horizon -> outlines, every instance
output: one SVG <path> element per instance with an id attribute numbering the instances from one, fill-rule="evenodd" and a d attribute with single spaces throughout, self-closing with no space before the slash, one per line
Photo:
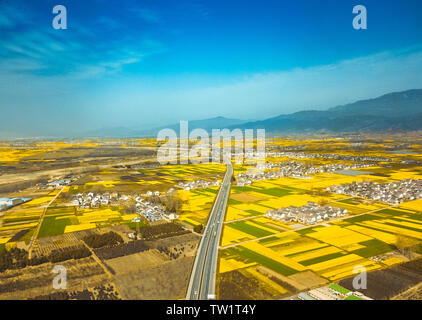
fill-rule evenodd
<path id="1" fill-rule="evenodd" d="M 159 130 L 180 125 L 180 121 L 195 122 L 201 122 L 219 119 L 238 121 L 238 125 L 244 125 L 256 122 L 271 120 L 279 116 L 294 115 L 294 114 L 309 111 L 329 111 L 338 107 L 346 107 L 355 103 L 371 101 L 390 95 L 407 93 L 413 91 L 422 91 L 422 88 L 419 89 L 410 89 L 402 91 L 389 92 L 375 97 L 361 100 L 341 105 L 332 106 L 318 110 L 314 109 L 310 109 L 298 110 L 291 113 L 277 115 L 273 117 L 262 119 L 248 119 L 244 120 L 237 118 L 229 118 L 219 115 L 208 118 L 188 120 L 179 120 L 179 123 L 169 123 L 159 126 L 154 126 L 140 129 L 136 127 L 126 127 L 122 125 L 111 127 L 106 126 L 89 131 L 87 131 L 82 134 L 49 135 L 31 136 L 23 136 L 19 137 L 15 136 L 2 136 L 0 131 L 0 141 L 26 140 L 65 140 L 115 139 L 126 139 L 149 138 L 155 137 Z M 349 134 L 351 132 L 326 132 L 328 133 L 319 132 L 309 133 L 290 132 L 282 134 L 286 136 L 295 136 L 299 137 L 317 134 L 324 135 L 341 134 L 345 133 Z M 99 133 L 103 130 L 113 130 L 116 129 L 122 129 L 131 131 L 133 132 L 129 134 L 117 133 L 119 134 L 103 133 Z M 279 137 L 280 133 L 270 132 L 268 138 Z M 388 130 L 385 133 L 392 134 Z M 199 126 L 194 125 L 194 129 Z M 377 133 L 383 133 L 382 131 Z"/>

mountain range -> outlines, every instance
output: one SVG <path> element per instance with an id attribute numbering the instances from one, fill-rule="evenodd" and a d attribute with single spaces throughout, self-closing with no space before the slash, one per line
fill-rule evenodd
<path id="1" fill-rule="evenodd" d="M 390 93 L 373 99 L 362 100 L 349 104 L 339 106 L 324 110 L 315 110 L 301 111 L 289 114 L 285 114 L 259 121 L 248 121 L 218 117 L 208 119 L 189 121 L 189 130 L 203 128 L 209 132 L 213 129 L 236 128 L 243 129 L 266 129 L 266 133 L 309 133 L 324 132 L 343 133 L 366 132 L 397 131 L 412 131 L 422 129 L 422 89 L 416 89 L 407 91 Z M 103 129 L 84 134 L 91 137 L 135 137 L 156 136 L 161 129 L 168 128 L 179 132 L 179 123 L 146 130 L 129 129 L 124 127 Z"/>

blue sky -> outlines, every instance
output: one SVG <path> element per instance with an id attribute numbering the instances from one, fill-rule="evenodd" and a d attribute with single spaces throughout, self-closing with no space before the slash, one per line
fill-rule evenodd
<path id="1" fill-rule="evenodd" d="M 390 92 L 422 87 L 422 1 L 418 0 L 315 0 L 275 1 L 167 0 L 85 0 L 59 1 L 39 0 L 2 0 L 0 4 L 0 108 L 3 114 L 0 135 L 64 135 L 105 127 L 124 126 L 138 128 L 151 127 L 176 122 L 218 116 L 246 119 L 261 119 L 305 109 L 323 109 Z M 359 3 L 365 5 L 368 11 L 368 29 L 356 31 L 352 26 L 352 8 Z M 52 29 L 52 9 L 57 3 L 67 7 L 67 30 Z"/>

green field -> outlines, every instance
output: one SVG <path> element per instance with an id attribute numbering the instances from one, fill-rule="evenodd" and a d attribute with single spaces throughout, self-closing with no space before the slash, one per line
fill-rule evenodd
<path id="1" fill-rule="evenodd" d="M 333 290 L 334 290 L 344 295 L 350 292 L 351 291 L 337 284 L 333 283 L 334 284 L 330 284 L 329 287 L 330 288 Z"/>
<path id="2" fill-rule="evenodd" d="M 374 215 L 370 214 L 364 214 L 362 215 L 345 219 L 341 222 L 343 222 L 352 223 L 350 224 L 361 222 L 380 219 L 382 218 L 379 216 Z"/>
<path id="3" fill-rule="evenodd" d="M 317 263 L 324 262 L 328 260 L 334 259 L 340 257 L 344 255 L 344 253 L 339 252 L 335 253 L 334 253 L 318 257 L 302 261 L 298 262 L 304 266 L 309 266 Z"/>
<path id="4" fill-rule="evenodd" d="M 377 239 L 372 239 L 367 241 L 359 243 L 360 244 L 365 246 L 365 248 L 363 248 L 350 252 L 356 254 L 365 258 L 367 258 L 378 255 L 393 251 L 395 249 L 390 245 Z"/>
<path id="5" fill-rule="evenodd" d="M 227 226 L 251 235 L 258 238 L 268 236 L 273 234 L 277 232 L 272 232 L 262 229 L 261 229 L 250 224 L 248 224 L 244 221 L 236 221 L 238 222 L 233 222 L 226 225 Z"/>
<path id="6" fill-rule="evenodd" d="M 242 261 L 246 263 L 250 263 L 255 262 L 273 271 L 283 275 L 288 276 L 297 273 L 298 271 L 272 259 L 250 250 L 242 246 L 238 246 L 238 247 L 226 249 L 224 253 L 231 256 L 235 259 Z"/>
<path id="7" fill-rule="evenodd" d="M 279 240 L 279 238 L 275 236 L 271 237 L 270 237 L 262 239 L 258 241 L 259 243 L 264 245 L 267 244 L 274 242 Z"/>
<path id="8" fill-rule="evenodd" d="M 57 216 L 46 216 L 43 220 L 42 224 L 39 231 L 39 235 L 37 236 L 42 237 L 51 236 L 63 234 L 66 226 L 74 224 L 77 224 L 77 220 L 76 222 L 72 219 L 71 218 L 67 218 L 57 219 Z"/>
<path id="9" fill-rule="evenodd" d="M 291 194 L 291 191 L 286 189 L 280 188 L 271 188 L 267 189 L 257 189 L 254 191 L 268 195 L 279 197 L 282 197 Z"/>

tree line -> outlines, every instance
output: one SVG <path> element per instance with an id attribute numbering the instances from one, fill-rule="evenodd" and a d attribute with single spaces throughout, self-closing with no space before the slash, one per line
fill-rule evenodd
<path id="1" fill-rule="evenodd" d="M 60 249 L 51 251 L 48 255 L 35 256 L 30 260 L 28 256 L 28 251 L 18 248 L 14 248 L 0 252 L 0 272 L 10 269 L 18 269 L 23 268 L 27 266 L 33 266 L 48 262 L 56 263 L 72 259 L 79 259 L 87 257 L 91 255 L 91 252 L 85 247 L 70 247 L 72 248 Z"/>
<path id="2" fill-rule="evenodd" d="M 137 240 L 126 243 L 122 243 L 112 247 L 106 247 L 100 248 L 95 250 L 96 255 L 101 259 L 110 259 L 124 256 L 137 253 L 150 249 L 148 245 L 142 240 Z"/>
<path id="3" fill-rule="evenodd" d="M 151 225 L 143 227 L 139 229 L 139 233 L 143 239 L 149 239 L 161 237 L 172 236 L 182 234 L 190 231 L 184 230 L 181 225 L 175 222 L 168 222 L 170 223 L 166 223 L 155 225 Z"/>
<path id="4" fill-rule="evenodd" d="M 118 234 L 112 231 L 102 234 L 95 234 L 89 235 L 83 238 L 83 240 L 86 244 L 92 248 L 99 248 L 107 246 L 108 247 L 114 246 L 120 244 L 124 242 L 121 236 Z"/>

